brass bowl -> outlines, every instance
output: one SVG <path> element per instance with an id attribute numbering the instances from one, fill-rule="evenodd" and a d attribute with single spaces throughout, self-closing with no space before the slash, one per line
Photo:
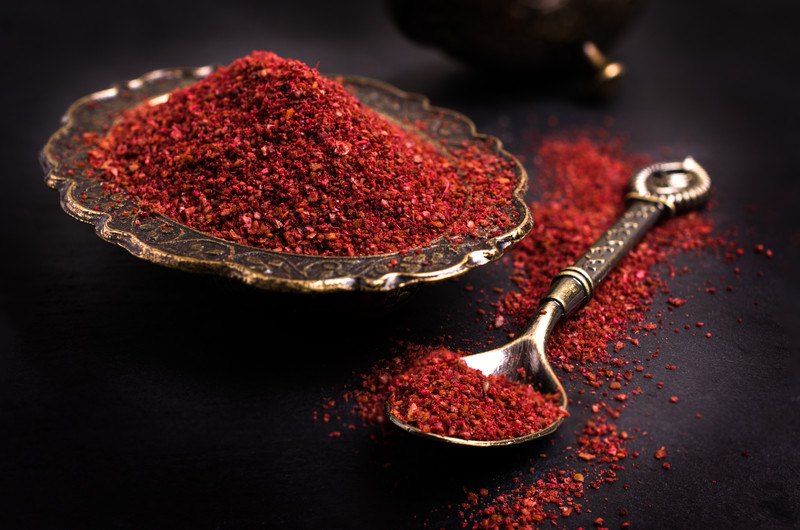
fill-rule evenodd
<path id="1" fill-rule="evenodd" d="M 158 264 L 194 272 L 213 273 L 238 279 L 249 285 L 271 290 L 302 292 L 369 291 L 391 291 L 422 282 L 433 282 L 456 276 L 476 267 L 498 259 L 507 248 L 525 237 L 532 227 L 532 217 L 523 197 L 527 184 L 527 175 L 520 163 L 503 148 L 499 139 L 477 133 L 473 122 L 456 112 L 431 106 L 426 98 L 404 92 L 385 83 L 358 77 L 339 77 L 346 88 L 366 105 L 401 126 L 421 120 L 427 124 L 426 136 L 429 141 L 443 143 L 457 156 L 458 146 L 467 141 L 515 163 L 517 180 L 510 207 L 517 213 L 518 223 L 498 236 L 483 238 L 466 238 L 456 243 L 445 237 L 410 252 L 353 257 L 320 257 L 269 251 L 234 243 L 195 230 L 167 217 L 159 215 L 140 216 L 135 201 L 123 194 L 106 194 L 100 180 L 88 176 L 80 163 L 86 160 L 89 148 L 81 138 L 83 133 L 92 132 L 104 134 L 121 111 L 194 83 L 214 71 L 213 66 L 198 68 L 160 69 L 81 98 L 68 109 L 61 128 L 53 134 L 41 153 L 41 161 L 46 174 L 46 185 L 59 191 L 61 206 L 69 215 L 93 225 L 98 236 L 125 249 L 136 256 Z"/>

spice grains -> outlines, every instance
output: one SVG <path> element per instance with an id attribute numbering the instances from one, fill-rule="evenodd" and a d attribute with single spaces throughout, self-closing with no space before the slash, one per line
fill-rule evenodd
<path id="1" fill-rule="evenodd" d="M 392 414 L 398 419 L 427 433 L 470 440 L 502 440 L 525 436 L 546 428 L 568 414 L 559 405 L 559 395 L 541 393 L 526 383 L 525 370 L 520 368 L 520 381 L 509 380 L 506 376 L 486 375 L 468 366 L 461 358 L 465 353 L 451 351 L 444 348 L 435 348 L 427 351 L 420 349 L 416 351 L 417 358 L 408 369 L 395 377 L 391 383 L 387 400 Z"/>
<path id="2" fill-rule="evenodd" d="M 301 63 L 266 52 L 253 52 L 186 88 L 170 93 L 167 101 L 156 105 L 147 103 L 125 112 L 104 136 L 88 135 L 90 163 L 113 191 L 122 189 L 137 199 L 143 211 L 166 215 L 195 229 L 227 240 L 269 250 L 312 255 L 358 256 L 406 251 L 445 237 L 478 237 L 498 234 L 516 222 L 516 214 L 508 206 L 517 180 L 515 164 L 475 145 L 448 146 L 426 140 L 419 124 L 395 124 L 364 105 L 336 81 Z M 449 150 L 458 147 L 457 157 Z"/>
<path id="3" fill-rule="evenodd" d="M 641 427 L 624 420 L 625 411 L 636 406 L 641 394 L 661 391 L 665 384 L 655 376 L 660 349 L 652 350 L 653 335 L 658 335 L 677 318 L 690 318 L 685 305 L 690 301 L 670 289 L 670 279 L 689 272 L 688 267 L 676 265 L 677 258 L 684 253 L 700 252 L 721 255 L 729 262 L 742 253 L 735 244 L 716 234 L 707 212 L 691 212 L 657 225 L 598 287 L 594 301 L 555 330 L 548 345 L 548 354 L 571 398 L 570 417 L 548 441 L 561 449 L 531 456 L 530 468 L 515 473 L 512 486 L 492 488 L 493 477 L 487 477 L 487 487 L 466 491 L 466 499 L 454 506 L 463 528 L 518 528 L 575 526 L 590 516 L 595 527 L 607 527 L 613 516 L 588 498 L 586 493 L 620 481 L 623 469 L 633 463 L 667 472 L 671 469 L 670 454 Z M 465 288 L 477 305 L 478 319 L 487 329 L 504 331 L 510 337 L 533 317 L 555 274 L 564 266 L 574 262 L 624 210 L 623 197 L 631 174 L 648 160 L 625 152 L 622 141 L 602 131 L 547 137 L 538 141 L 535 156 L 538 196 L 532 206 L 538 220 L 529 236 L 509 252 L 514 290 L 501 281 L 492 289 Z M 428 346 L 404 347 L 405 354 L 384 360 L 360 378 L 360 386 L 342 396 L 349 409 L 364 425 L 385 423 L 383 403 L 392 393 L 397 376 L 416 363 L 415 356 L 437 350 Z M 684 328 L 704 338 L 705 324 L 692 319 Z M 628 528 L 628 508 L 619 509 L 619 527 Z M 664 396 L 664 407 L 682 406 L 683 401 Z M 668 362 L 664 369 L 675 373 L 677 366 Z M 646 451 L 652 456 L 644 463 L 640 457 Z M 658 345 L 668 344 L 659 336 Z M 624 490 L 633 484 L 622 483 Z"/>

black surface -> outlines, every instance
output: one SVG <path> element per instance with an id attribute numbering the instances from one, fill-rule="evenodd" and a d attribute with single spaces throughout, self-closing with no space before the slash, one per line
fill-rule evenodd
<path id="1" fill-rule="evenodd" d="M 489 87 L 446 58 L 406 41 L 388 21 L 379 1 L 343 2 L 163 3 L 71 5 L 20 2 L 1 8 L 0 47 L 4 56 L 1 220 L 0 345 L 0 528 L 159 528 L 378 527 L 457 526 L 457 519 L 447 505 L 464 501 L 462 486 L 502 488 L 541 451 L 554 453 L 574 439 L 570 424 L 546 442 L 496 454 L 436 447 L 401 437 L 390 447 L 368 440 L 368 431 L 345 432 L 339 441 L 326 436 L 332 428 L 309 418 L 324 396 L 335 396 L 386 351 L 391 336 L 427 340 L 445 333 L 455 345 L 487 335 L 462 281 L 428 288 L 392 312 L 332 300 L 307 300 L 259 292 L 212 277 L 193 276 L 142 262 L 95 237 L 90 227 L 68 218 L 58 207 L 56 193 L 44 187 L 36 155 L 70 102 L 86 93 L 163 66 L 225 63 L 254 49 L 269 49 L 319 65 L 322 70 L 378 77 L 473 116 L 480 130 L 501 135 L 513 152 L 528 153 L 530 134 L 547 131 L 547 116 L 558 116 L 563 126 L 598 126 L 612 116 L 616 131 L 630 133 L 632 149 L 658 156 L 664 146 L 680 154 L 690 152 L 706 165 L 716 184 L 715 221 L 723 228 L 737 228 L 746 253 L 741 280 L 732 279 L 731 266 L 715 259 L 692 264 L 696 273 L 674 281 L 672 290 L 692 296 L 691 319 L 702 320 L 715 337 L 708 341 L 697 332 L 651 337 L 649 347 L 661 346 L 660 362 L 677 362 L 679 372 L 657 372 L 667 385 L 660 394 L 652 386 L 620 420 L 624 427 L 641 426 L 651 434 L 636 441 L 646 457 L 626 469 L 620 482 L 588 494 L 586 504 L 595 512 L 564 523 L 589 525 L 599 513 L 615 528 L 619 507 L 629 508 L 632 527 L 797 527 L 800 523 L 800 474 L 796 437 L 800 423 L 800 364 L 796 342 L 798 286 L 795 277 L 800 231 L 796 209 L 800 107 L 797 103 L 798 9 L 792 2 L 652 2 L 614 52 L 631 70 L 619 98 L 607 106 L 586 106 L 548 89 Z M 469 281 L 479 285 L 500 282 L 508 270 L 499 264 L 470 274 Z M 671 448 L 672 471 L 665 473 L 649 455 L 661 444 Z M 736 285 L 733 293 L 695 294 L 706 279 Z M 750 252 L 759 241 L 776 250 L 772 261 Z M 679 406 L 663 406 L 673 392 L 682 398 Z"/>

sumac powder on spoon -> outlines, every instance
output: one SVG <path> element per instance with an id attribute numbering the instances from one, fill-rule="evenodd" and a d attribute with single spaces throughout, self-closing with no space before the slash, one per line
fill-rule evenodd
<path id="1" fill-rule="evenodd" d="M 530 385 L 508 379 L 504 376 L 484 375 L 479 371 L 470 367 L 460 358 L 464 355 L 440 347 L 421 357 L 404 372 L 395 377 L 389 388 L 390 392 L 388 402 L 392 414 L 405 423 L 416 427 L 423 432 L 470 440 L 497 440 L 521 437 L 543 429 L 568 413 L 558 406 L 559 395 L 540 393 Z M 520 375 L 524 378 L 524 370 Z"/>
<path id="2" fill-rule="evenodd" d="M 227 240 L 269 250 L 312 255 L 358 256 L 406 251 L 444 237 L 476 237 L 497 235 L 517 221 L 508 204 L 517 179 L 513 163 L 475 145 L 448 145 L 423 138 L 424 124 L 394 124 L 363 104 L 340 83 L 297 61 L 281 58 L 269 52 L 253 52 L 186 88 L 172 92 L 162 104 L 144 104 L 123 113 L 105 136 L 86 135 L 91 145 L 88 162 L 112 191 L 124 190 L 138 200 L 142 210 L 168 216 L 195 229 Z"/>

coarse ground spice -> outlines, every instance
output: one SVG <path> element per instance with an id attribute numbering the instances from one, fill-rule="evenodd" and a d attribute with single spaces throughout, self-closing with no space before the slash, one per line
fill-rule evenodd
<path id="1" fill-rule="evenodd" d="M 625 464 L 641 454 L 627 448 L 632 440 L 645 439 L 648 433 L 634 426 L 632 434 L 618 428 L 617 422 L 628 407 L 634 406 L 646 383 L 660 391 L 665 385 L 651 373 L 660 351 L 643 351 L 639 338 L 660 333 L 680 315 L 687 320 L 683 330 L 698 330 L 702 337 L 705 325 L 683 313 L 690 300 L 669 293 L 669 280 L 690 270 L 674 263 L 680 253 L 712 250 L 729 262 L 742 254 L 734 243 L 714 234 L 711 220 L 702 212 L 691 212 L 657 226 L 608 276 L 589 305 L 555 331 L 547 347 L 550 358 L 568 384 L 576 427 L 568 420 L 554 436 L 570 438 L 569 430 L 574 428 L 574 440 L 555 455 L 539 455 L 545 466 L 531 471 L 533 479 L 520 472 L 511 488 L 491 494 L 485 489 L 467 494 L 458 511 L 463 526 L 474 528 L 523 528 L 566 525 L 569 518 L 587 511 L 584 493 L 618 481 Z M 564 266 L 573 263 L 622 212 L 624 191 L 633 172 L 647 161 L 642 157 L 625 153 L 620 140 L 583 132 L 574 136 L 541 139 L 535 160 L 540 196 L 532 205 L 537 220 L 533 232 L 510 252 L 516 291 L 496 289 L 495 314 L 477 309 L 490 322 L 489 329 L 506 328 L 510 335 L 533 316 L 554 275 Z M 393 379 L 423 356 L 437 349 L 412 345 L 406 354 L 380 362 L 370 373 L 362 375 L 360 387 L 345 394 L 344 399 L 364 424 L 384 424 L 383 403 L 390 393 Z M 664 473 L 671 468 L 666 448 L 654 445 L 655 462 Z M 609 516 L 592 514 L 593 526 L 607 527 Z M 679 366 L 667 362 L 664 369 L 677 373 Z M 622 519 L 630 514 L 626 507 L 617 512 Z M 631 524 L 623 519 L 619 525 L 625 529 Z M 654 306 L 657 299 L 663 299 L 663 305 Z M 705 286 L 697 292 L 709 293 Z"/>
<path id="2" fill-rule="evenodd" d="M 699 212 L 691 212 L 655 227 L 635 249 L 615 268 L 597 290 L 594 300 L 574 318 L 561 324 L 550 339 L 548 351 L 551 361 L 562 368 L 565 377 L 581 374 L 596 401 L 589 408 L 590 418 L 576 438 L 577 444 L 566 455 L 568 463 L 574 457 L 585 466 L 580 474 L 593 489 L 614 481 L 628 453 L 624 446 L 630 436 L 609 421 L 618 419 L 631 398 L 643 392 L 633 381 L 634 374 L 644 372 L 638 336 L 658 332 L 664 310 L 656 310 L 658 324 L 645 321 L 658 292 L 669 293 L 667 280 L 676 274 L 673 258 L 680 253 L 731 246 L 713 233 L 713 226 L 707 216 Z M 592 135 L 581 135 L 576 138 L 544 139 L 538 151 L 537 167 L 543 197 L 534 204 L 537 220 L 534 232 L 512 251 L 513 280 L 519 290 L 503 294 L 497 306 L 497 314 L 519 325 L 529 320 L 538 307 L 538 301 L 560 268 L 575 261 L 623 211 L 624 205 L 621 200 L 633 172 L 647 161 L 641 157 L 625 154 L 620 140 L 603 141 Z M 546 520 L 569 517 L 579 496 L 568 477 L 575 474 L 573 463 L 549 475 L 545 485 L 520 486 L 510 492 L 460 515 L 475 528 L 493 528 L 537 526 Z M 686 299 L 668 296 L 668 307 L 675 309 L 685 305 Z M 595 526 L 605 526 L 604 519 L 596 518 Z M 619 392 L 624 387 L 633 387 L 630 392 Z M 662 448 L 658 454 L 661 459 L 667 454 Z M 669 471 L 670 465 L 664 462 L 663 469 Z"/>
<path id="3" fill-rule="evenodd" d="M 647 161 L 642 156 L 624 154 L 621 141 L 598 142 L 587 136 L 576 139 L 545 139 L 539 150 L 538 179 L 545 192 L 535 205 L 536 221 L 534 232 L 513 249 L 513 281 L 519 289 L 502 297 L 498 313 L 518 324 L 528 321 L 537 309 L 539 301 L 560 269 L 578 259 L 622 213 L 625 207 L 623 199 L 631 175 Z M 676 254 L 718 246 L 723 243 L 712 231 L 712 225 L 705 215 L 696 211 L 684 214 L 657 226 L 648 233 L 643 241 L 624 258 L 597 289 L 593 301 L 584 308 L 579 316 L 563 323 L 553 334 L 548 351 L 551 360 L 568 369 L 575 363 L 595 362 L 609 359 L 608 344 L 615 344 L 615 354 L 635 341 L 656 293 L 667 288 L 663 275 L 651 269 L 660 264 L 668 264 Z M 681 306 L 686 300 L 675 297 L 669 299 L 670 305 Z"/>
<path id="4" fill-rule="evenodd" d="M 597 489 L 604 483 L 613 483 L 618 480 L 616 472 L 623 467 L 617 463 L 629 457 L 624 445 L 629 436 L 624 432 L 618 432 L 616 426 L 601 416 L 587 421 L 577 436 L 578 458 L 601 469 L 590 474 L 564 469 L 552 470 L 531 484 L 522 482 L 506 494 L 502 494 L 481 503 L 479 495 L 467 494 L 468 503 L 462 504 L 460 514 L 466 525 L 478 529 L 513 528 L 537 527 L 548 521 L 553 522 L 583 513 L 583 505 L 581 501 L 586 487 Z M 595 477 L 590 481 L 589 476 Z"/>
<path id="5" fill-rule="evenodd" d="M 558 394 L 544 394 L 536 390 L 529 384 L 509 380 L 504 376 L 486 375 L 467 366 L 461 358 L 465 353 L 438 348 L 418 358 L 407 370 L 393 378 L 389 388 L 388 401 L 391 413 L 400 420 L 419 429 L 423 432 L 471 440 L 499 440 L 524 436 L 543 429 L 567 414 L 558 406 Z M 520 369 L 521 380 L 525 379 L 524 369 Z"/>
<path id="6" fill-rule="evenodd" d="M 517 221 L 517 215 L 509 205 L 516 182 L 515 164 L 475 144 L 451 145 L 423 140 L 424 123 L 396 125 L 362 104 L 338 82 L 297 61 L 281 58 L 269 52 L 253 52 L 189 87 L 172 92 L 164 104 L 143 104 L 122 114 L 105 136 L 87 134 L 90 164 L 113 192 L 121 188 L 137 199 L 142 210 L 165 215 L 198 230 L 224 239 L 264 249 L 311 255 L 366 255 L 406 251 L 444 237 L 476 237 L 497 235 Z"/>

